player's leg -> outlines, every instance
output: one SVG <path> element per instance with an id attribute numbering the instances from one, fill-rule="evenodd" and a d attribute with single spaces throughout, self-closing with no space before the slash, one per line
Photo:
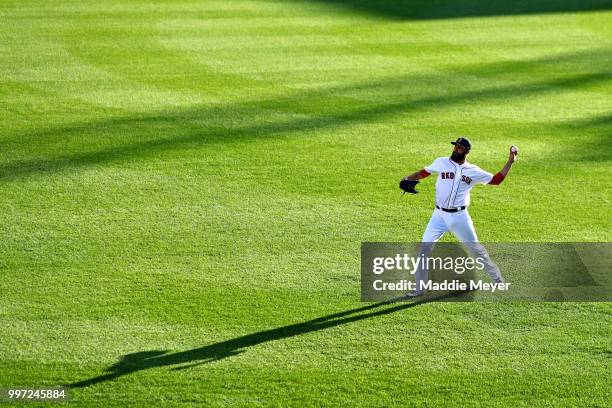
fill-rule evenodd
<path id="1" fill-rule="evenodd" d="M 424 232 L 418 256 L 422 255 L 426 257 L 430 254 L 437 241 L 448 231 L 448 227 L 440 211 L 440 210 L 435 209 Z M 424 293 L 423 285 L 428 279 L 428 274 L 426 266 L 419 263 L 419 267 L 416 268 L 415 274 L 416 290 L 409 293 L 409 296 L 419 296 Z"/>
<path id="2" fill-rule="evenodd" d="M 447 224 L 440 210 L 435 209 L 427 225 L 421 241 L 424 243 L 434 243 L 438 241 L 449 229 Z"/>
<path id="3" fill-rule="evenodd" d="M 467 210 L 465 210 L 458 213 L 453 214 L 452 221 L 449 226 L 451 231 L 464 245 L 473 258 L 481 258 L 483 265 L 484 263 L 485 270 L 494 282 L 504 282 L 500 271 L 498 267 L 491 259 L 488 253 L 484 247 L 479 241 L 471 218 Z"/>
<path id="4" fill-rule="evenodd" d="M 451 214 L 449 218 L 449 230 L 456 236 L 459 241 L 464 243 L 473 242 L 478 242 L 478 238 L 471 218 L 467 210 L 463 210 L 456 213 Z"/>

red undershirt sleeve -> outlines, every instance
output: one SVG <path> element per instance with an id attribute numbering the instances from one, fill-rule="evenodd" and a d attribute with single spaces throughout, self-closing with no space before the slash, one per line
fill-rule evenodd
<path id="1" fill-rule="evenodd" d="M 420 171 L 420 176 L 421 178 L 425 178 L 429 176 L 432 173 L 430 173 L 424 169 L 423 169 L 421 170 Z"/>
<path id="2" fill-rule="evenodd" d="M 499 185 L 504 180 L 505 176 L 500 172 L 496 173 L 498 174 L 495 174 L 491 181 L 488 183 L 491 185 Z"/>

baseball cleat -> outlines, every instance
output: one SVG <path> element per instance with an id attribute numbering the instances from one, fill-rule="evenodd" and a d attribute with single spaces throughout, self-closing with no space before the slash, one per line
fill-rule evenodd
<path id="1" fill-rule="evenodd" d="M 500 278 L 496 278 L 494 281 L 495 284 L 502 284 L 506 283 L 503 277 L 498 277 Z"/>
<path id="2" fill-rule="evenodd" d="M 410 298 L 414 298 L 418 297 L 423 296 L 426 294 L 426 291 L 422 290 L 412 290 L 405 295 L 405 297 Z"/>

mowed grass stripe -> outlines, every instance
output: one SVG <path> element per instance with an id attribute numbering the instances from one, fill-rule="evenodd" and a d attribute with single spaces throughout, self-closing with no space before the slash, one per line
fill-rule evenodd
<path id="1" fill-rule="evenodd" d="M 307 404 L 416 405 L 425 401 L 448 406 L 459 400 L 497 406 L 602 405 L 609 399 L 610 306 L 606 304 L 428 304 L 411 307 L 365 305 L 358 303 L 359 242 L 418 240 L 431 211 L 433 183 L 424 181 L 420 196 L 400 200 L 396 179 L 448 152 L 448 142 L 463 132 L 476 142 L 473 160 L 492 172 L 502 165 L 508 144 L 517 143 L 522 157 L 504 186 L 475 189 L 472 213 L 481 239 L 495 241 L 609 241 L 608 171 L 610 35 L 603 26 L 610 13 L 560 14 L 441 20 L 401 21 L 339 9 L 328 3 L 246 2 L 145 2 L 51 5 L 32 2 L 2 12 L 15 22 L 0 29 L 9 56 L 0 66 L 4 81 L 0 98 L 10 115 L 3 118 L 0 175 L 0 254 L 0 320 L 6 341 L 0 342 L 0 383 L 38 386 L 93 380 L 74 392 L 79 405 L 100 406 L 204 403 L 208 405 Z M 589 211 L 573 211 L 581 199 Z"/>

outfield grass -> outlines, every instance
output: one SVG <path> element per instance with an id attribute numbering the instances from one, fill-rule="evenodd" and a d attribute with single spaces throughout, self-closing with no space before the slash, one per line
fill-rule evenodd
<path id="1" fill-rule="evenodd" d="M 359 248 L 362 241 L 419 241 L 433 207 L 433 182 L 423 182 L 418 196 L 400 198 L 398 178 L 450 153 L 449 141 L 466 134 L 475 144 L 470 160 L 495 173 L 504 163 L 510 143 L 522 148 L 519 161 L 502 186 L 475 188 L 470 211 L 482 242 L 612 241 L 610 215 L 612 158 L 612 1 L 501 2 L 449 1 L 211 1 L 193 2 L 151 1 L 56 2 L 3 0 L 0 7 L 0 249 L 0 386 L 49 386 L 72 383 L 77 406 L 228 405 L 352 405 L 557 407 L 606 406 L 611 398 L 612 309 L 609 303 L 440 303 L 385 305 L 359 303 Z"/>

